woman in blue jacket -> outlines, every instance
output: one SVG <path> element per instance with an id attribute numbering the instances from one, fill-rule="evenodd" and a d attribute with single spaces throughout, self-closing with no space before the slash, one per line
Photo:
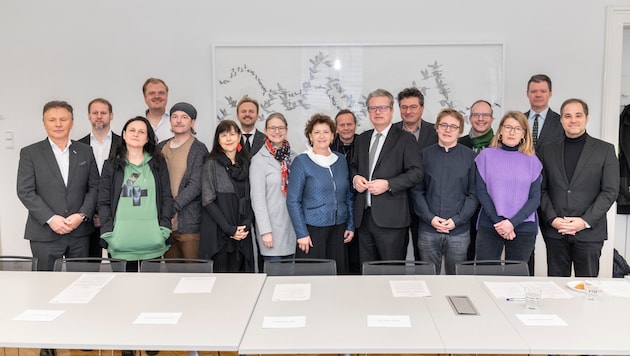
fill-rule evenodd
<path id="1" fill-rule="evenodd" d="M 330 150 L 330 144 L 334 138 L 335 124 L 329 116 L 315 113 L 306 124 L 305 134 L 311 147 L 297 157 L 290 168 L 291 174 L 288 186 L 287 201 L 288 211 L 296 233 L 298 247 L 296 251 L 296 258 L 321 258 L 334 259 L 337 264 L 337 272 L 341 274 L 347 272 L 347 265 L 344 244 L 350 242 L 354 236 L 353 215 L 353 194 L 351 190 L 347 164 L 343 155 Z"/>

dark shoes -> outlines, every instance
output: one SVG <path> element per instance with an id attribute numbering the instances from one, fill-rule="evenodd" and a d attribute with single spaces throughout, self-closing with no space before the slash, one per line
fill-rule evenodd
<path id="1" fill-rule="evenodd" d="M 56 350 L 54 349 L 40 349 L 40 356 L 56 356 Z"/>

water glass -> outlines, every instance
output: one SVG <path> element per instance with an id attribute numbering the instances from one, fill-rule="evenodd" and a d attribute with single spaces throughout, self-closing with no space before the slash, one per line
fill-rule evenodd
<path id="1" fill-rule="evenodd" d="M 584 283 L 584 292 L 587 300 L 593 301 L 598 299 L 599 294 L 601 293 L 600 282 L 596 280 L 586 280 Z"/>
<path id="2" fill-rule="evenodd" d="M 539 308 L 539 303 L 541 298 L 542 292 L 542 288 L 535 286 L 524 286 L 525 294 L 525 304 L 527 309 L 535 310 Z"/>

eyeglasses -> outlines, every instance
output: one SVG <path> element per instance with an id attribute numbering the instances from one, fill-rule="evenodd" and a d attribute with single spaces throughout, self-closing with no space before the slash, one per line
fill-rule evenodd
<path id="1" fill-rule="evenodd" d="M 472 118 L 477 118 L 484 117 L 482 118 L 486 119 L 492 118 L 492 115 L 488 113 L 471 113 L 470 116 Z"/>
<path id="2" fill-rule="evenodd" d="M 386 105 L 382 105 L 380 106 L 368 106 L 368 111 L 373 113 L 374 112 L 385 112 L 392 108 L 391 107 Z"/>
<path id="3" fill-rule="evenodd" d="M 283 132 L 287 130 L 287 127 L 281 126 L 273 126 L 271 127 L 267 127 L 266 129 L 270 131 L 277 132 Z"/>
<path id="4" fill-rule="evenodd" d="M 400 110 L 403 111 L 409 110 L 414 111 L 416 110 L 421 106 L 413 104 L 415 105 L 403 105 L 399 106 Z"/>
<path id="5" fill-rule="evenodd" d="M 519 126 L 513 126 L 505 125 L 507 126 L 502 126 L 502 130 L 506 132 L 510 132 L 514 131 L 515 133 L 519 134 L 523 132 L 523 128 L 522 128 Z"/>
<path id="6" fill-rule="evenodd" d="M 438 127 L 443 130 L 447 130 L 450 129 L 451 131 L 455 131 L 460 129 L 460 126 L 452 124 L 450 125 L 445 123 L 441 123 L 437 125 L 439 126 Z"/>

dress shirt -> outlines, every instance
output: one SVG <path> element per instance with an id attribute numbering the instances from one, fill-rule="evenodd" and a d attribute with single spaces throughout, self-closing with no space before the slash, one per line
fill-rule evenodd
<path id="1" fill-rule="evenodd" d="M 170 138 L 173 136 L 171 129 L 170 120 L 170 116 L 166 110 L 157 126 L 152 126 L 153 129 L 156 136 L 157 143 Z M 145 110 L 145 117 L 149 114 L 149 110 Z"/>
<path id="2" fill-rule="evenodd" d="M 49 142 L 51 145 L 52 150 L 59 168 L 65 185 L 67 186 L 69 171 L 69 147 L 71 143 L 69 138 L 65 148 L 61 149 L 49 139 Z"/>
<path id="3" fill-rule="evenodd" d="M 418 125 L 413 131 L 408 130 L 403 121 L 401 127 L 403 130 L 404 131 L 411 133 L 415 138 L 417 142 L 419 139 L 421 124 L 422 121 L 420 121 L 419 120 Z"/>
<path id="4" fill-rule="evenodd" d="M 112 139 L 112 134 L 111 129 L 100 144 L 92 132 L 90 135 L 90 146 L 92 147 L 96 162 L 99 174 L 102 172 L 102 168 L 104 161 L 108 158 L 110 151 Z"/>
<path id="5" fill-rule="evenodd" d="M 549 107 L 546 108 L 546 109 L 538 113 L 533 110 L 534 109 L 529 110 L 528 124 L 529 126 L 530 132 L 533 132 L 533 129 L 534 119 L 537 114 L 539 115 L 538 120 L 538 137 L 540 137 L 548 111 L 549 111 Z"/>
<path id="6" fill-rule="evenodd" d="M 374 163 L 372 167 L 370 167 L 370 173 L 369 177 L 365 177 L 369 180 L 371 180 L 372 174 L 377 162 L 388 133 L 392 126 L 391 122 L 384 130 L 380 132 L 381 136 L 378 145 L 374 158 Z M 375 129 L 374 130 L 371 137 L 370 146 L 370 151 L 373 145 L 376 136 L 379 132 Z M 371 206 L 371 193 L 368 191 L 366 191 L 367 206 Z"/>

